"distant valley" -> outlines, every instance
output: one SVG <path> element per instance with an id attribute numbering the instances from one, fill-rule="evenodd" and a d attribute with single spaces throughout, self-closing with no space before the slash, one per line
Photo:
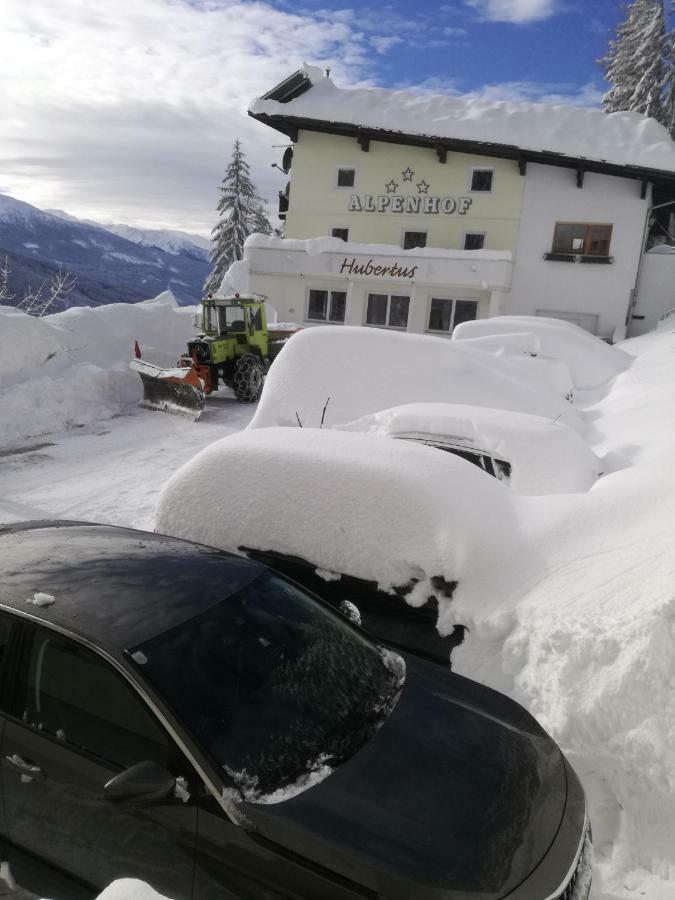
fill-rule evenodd
<path id="1" fill-rule="evenodd" d="M 10 273 L 9 290 L 20 298 L 28 288 L 36 288 L 62 270 L 76 275 L 76 286 L 51 312 L 74 306 L 95 306 L 117 302 L 130 303 L 151 298 L 169 288 L 182 306 L 196 303 L 201 299 L 203 283 L 209 271 L 209 240 L 177 231 L 144 230 L 124 225 L 103 225 L 87 220 L 79 220 L 60 210 L 45 211 L 0 193 L 0 264 L 7 257 Z"/>

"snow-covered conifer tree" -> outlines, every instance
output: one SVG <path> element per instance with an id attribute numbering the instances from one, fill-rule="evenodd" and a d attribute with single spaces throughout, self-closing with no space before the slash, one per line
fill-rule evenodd
<path id="1" fill-rule="evenodd" d="M 261 200 L 258 200 L 254 209 L 254 213 L 252 219 L 252 229 L 251 233 L 258 233 L 266 235 L 272 234 L 272 227 L 267 215 L 264 204 Z"/>
<path id="2" fill-rule="evenodd" d="M 616 36 L 610 43 L 607 55 L 600 61 L 605 70 L 605 77 L 610 83 L 610 88 L 603 98 L 603 105 L 606 112 L 631 110 L 653 117 L 663 124 L 667 123 L 664 101 L 664 86 L 667 80 L 670 57 L 666 40 L 664 0 L 634 0 L 625 7 L 626 16 L 617 29 Z"/>
<path id="3" fill-rule="evenodd" d="M 221 197 L 217 207 L 220 219 L 212 231 L 214 245 L 211 254 L 212 269 L 204 285 L 204 289 L 208 293 L 218 289 L 225 273 L 233 262 L 243 258 L 243 246 L 246 239 L 255 229 L 254 223 L 259 215 L 260 203 L 250 176 L 250 168 L 245 159 L 239 139 L 237 139 L 220 188 Z"/>

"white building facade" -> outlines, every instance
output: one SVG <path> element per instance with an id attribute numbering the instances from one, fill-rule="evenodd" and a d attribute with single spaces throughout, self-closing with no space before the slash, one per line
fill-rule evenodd
<path id="1" fill-rule="evenodd" d="M 247 244 L 245 261 L 222 290 L 241 288 L 266 294 L 282 320 L 311 324 L 353 324 L 450 335 L 458 322 L 505 313 L 562 317 L 606 338 L 622 333 L 635 311 L 640 263 L 653 196 L 675 195 L 675 149 L 662 126 L 631 113 L 609 117 L 600 111 L 469 101 L 453 98 L 422 98 L 390 91 L 340 90 L 317 69 L 304 69 L 289 78 L 252 106 L 249 114 L 289 137 L 282 167 L 291 177 L 280 197 L 280 215 L 286 219 L 286 239 L 254 237 Z M 561 150 L 548 149 L 557 141 Z"/>

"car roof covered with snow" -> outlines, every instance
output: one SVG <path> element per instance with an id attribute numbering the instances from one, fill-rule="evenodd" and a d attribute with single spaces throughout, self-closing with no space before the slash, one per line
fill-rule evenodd
<path id="1" fill-rule="evenodd" d="M 344 424 L 365 415 L 400 404 L 418 402 L 443 402 L 503 408 L 560 420 L 576 430 L 583 431 L 582 420 L 573 407 L 545 383 L 539 383 L 510 360 L 440 337 L 395 332 L 359 326 L 316 326 L 297 333 L 288 342 L 270 368 L 258 408 L 248 428 L 276 426 L 311 426 Z"/>
<path id="2" fill-rule="evenodd" d="M 620 348 L 610 345 L 571 322 L 549 317 L 508 315 L 462 323 L 454 329 L 452 341 L 476 346 L 474 339 L 490 338 L 489 347 L 493 352 L 497 348 L 499 336 L 505 336 L 505 348 L 511 348 L 513 334 L 518 336 L 518 341 L 522 341 L 524 334 L 529 333 L 535 336 L 539 356 L 563 361 L 567 365 L 576 389 L 591 389 L 605 383 L 629 367 L 632 358 Z"/>
<path id="3" fill-rule="evenodd" d="M 511 465 L 510 485 L 516 492 L 527 494 L 565 493 L 589 490 L 601 472 L 600 461 L 578 433 L 562 423 L 524 413 L 456 404 L 418 403 L 399 406 L 379 411 L 337 428 L 341 430 L 356 431 L 387 437 L 425 441 L 434 441 L 476 452 L 482 452 L 506 461 Z"/>
<path id="4" fill-rule="evenodd" d="M 107 525 L 64 521 L 45 521 L 0 526 L 0 607 L 9 607 L 24 615 L 35 617 L 79 635 L 112 652 L 118 653 L 187 620 L 252 581 L 264 569 L 259 564 L 205 547 L 198 547 L 161 535 Z"/>
<path id="5" fill-rule="evenodd" d="M 324 571 L 327 578 L 342 574 L 377 583 L 383 591 L 409 586 L 402 594 L 411 605 L 423 605 L 431 595 L 438 599 L 440 620 L 450 629 L 457 622 L 470 622 L 471 607 L 497 600 L 519 582 L 522 558 L 533 561 L 532 550 L 521 543 L 515 500 L 525 501 L 470 463 L 449 453 L 435 452 L 412 442 L 383 440 L 375 435 L 305 428 L 270 428 L 244 431 L 211 444 L 174 474 L 160 496 L 155 526 L 158 531 L 233 551 L 243 548 L 274 551 L 303 559 Z M 433 579 L 458 582 L 451 602 L 434 588 Z"/>
<path id="6" fill-rule="evenodd" d="M 671 181 L 675 172 L 675 148 L 666 128 L 653 119 L 634 112 L 606 113 L 600 109 L 538 103 L 516 102 L 453 94 L 438 95 L 369 87 L 341 89 L 319 68 L 307 65 L 251 104 L 249 115 L 289 135 L 299 127 L 318 131 L 428 146 L 442 146 L 453 150 L 570 166 L 583 159 L 589 170 L 638 178 L 645 172 Z"/>

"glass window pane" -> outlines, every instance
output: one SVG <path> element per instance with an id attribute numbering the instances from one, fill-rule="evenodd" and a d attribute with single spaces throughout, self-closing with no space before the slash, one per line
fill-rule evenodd
<path id="1" fill-rule="evenodd" d="M 590 240 L 586 249 L 587 254 L 605 255 L 609 255 L 609 250 L 612 230 L 612 226 L 594 225 L 591 228 Z"/>
<path id="2" fill-rule="evenodd" d="M 491 191 L 493 174 L 492 170 L 473 170 L 471 186 L 471 191 Z"/>
<path id="3" fill-rule="evenodd" d="M 432 298 L 429 319 L 429 330 L 442 331 L 449 331 L 450 327 L 452 310 L 452 301 L 447 299 Z"/>
<path id="4" fill-rule="evenodd" d="M 469 250 L 478 250 L 483 249 L 484 245 L 485 235 L 482 233 L 467 233 L 465 236 L 464 249 Z"/>
<path id="5" fill-rule="evenodd" d="M 403 249 L 423 248 L 426 247 L 427 236 L 427 232 L 418 232 L 406 231 L 404 234 Z"/>
<path id="6" fill-rule="evenodd" d="M 91 651 L 59 636 L 37 631 L 32 648 L 27 689 L 25 693 L 23 716 L 26 723 L 79 749 L 87 751 L 108 762 L 123 768 L 145 760 L 167 764 L 170 747 L 166 736 L 141 699 L 111 666 Z"/>
<path id="7" fill-rule="evenodd" d="M 455 313 L 453 327 L 455 327 L 463 322 L 476 320 L 478 303 L 474 301 L 467 301 L 459 300 L 455 302 Z"/>
<path id="8" fill-rule="evenodd" d="M 343 620 L 271 572 L 265 572 L 239 592 L 184 623 L 134 649 L 133 660 L 142 652 L 142 675 L 155 684 L 206 751 L 236 780 L 249 801 L 293 783 L 319 764 L 334 767 L 350 757 L 372 736 L 387 715 L 398 687 L 376 647 Z"/>
<path id="9" fill-rule="evenodd" d="M 393 327 L 407 327 L 409 302 L 410 297 L 391 295 L 390 304 L 389 325 Z"/>
<path id="10" fill-rule="evenodd" d="M 327 304 L 328 300 L 328 292 L 324 290 L 315 290 L 313 289 L 309 291 L 309 298 L 307 320 L 314 320 L 325 321 L 326 317 Z"/>
<path id="11" fill-rule="evenodd" d="M 375 325 L 386 325 L 387 307 L 388 296 L 383 294 L 368 294 L 368 300 L 367 307 L 366 324 Z"/>
<path id="12" fill-rule="evenodd" d="M 338 168 L 337 185 L 340 187 L 353 187 L 355 182 L 355 170 L 352 168 Z"/>
<path id="13" fill-rule="evenodd" d="M 587 229 L 586 224 L 574 223 L 567 224 L 556 224 L 552 250 L 555 252 L 579 252 L 583 250 Z"/>
<path id="14" fill-rule="evenodd" d="M 341 292 L 333 291 L 331 293 L 331 297 L 329 319 L 334 322 L 344 322 L 345 317 L 346 299 L 346 292 Z"/>

